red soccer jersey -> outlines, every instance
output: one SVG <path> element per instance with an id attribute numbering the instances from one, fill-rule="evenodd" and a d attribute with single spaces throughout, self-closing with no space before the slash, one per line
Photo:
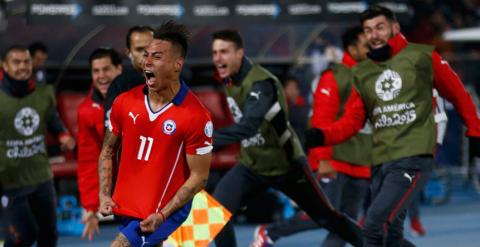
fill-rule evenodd
<path id="1" fill-rule="evenodd" d="M 139 86 L 117 97 L 113 105 L 110 117 L 112 134 L 122 138 L 122 151 L 117 180 L 112 199 L 119 206 L 114 209 L 114 214 L 128 216 L 142 219 L 162 208 L 170 201 L 177 191 L 189 177 L 189 169 L 187 164 L 186 155 L 202 155 L 212 151 L 212 140 L 213 126 L 208 112 L 183 82 L 179 91 L 172 101 L 156 113 L 151 111 L 144 86 Z"/>
<path id="2" fill-rule="evenodd" d="M 102 105 L 92 99 L 92 96 L 88 96 L 79 106 L 77 110 L 78 130 L 78 137 L 77 141 L 78 153 L 78 165 L 77 170 L 78 182 L 78 186 L 80 194 L 81 203 L 84 208 L 90 211 L 98 211 L 99 202 L 98 163 L 98 158 L 101 150 L 104 134 L 104 110 Z"/>
<path id="3" fill-rule="evenodd" d="M 341 101 L 346 99 L 341 99 L 341 97 L 335 76 L 332 70 L 326 70 L 320 78 L 314 94 L 313 115 L 311 121 L 312 128 L 324 128 L 334 123 L 337 119 L 337 115 L 340 110 Z M 330 160 L 330 163 L 335 170 L 353 177 L 360 178 L 370 178 L 370 167 L 352 164 L 337 160 L 333 160 L 333 146 L 327 146 L 323 147 L 318 147 L 310 149 L 308 153 L 309 162 L 312 170 L 317 170 L 319 165 L 319 160 Z M 354 66 L 357 63 L 348 52 L 344 52 L 342 64 L 350 68 Z"/>

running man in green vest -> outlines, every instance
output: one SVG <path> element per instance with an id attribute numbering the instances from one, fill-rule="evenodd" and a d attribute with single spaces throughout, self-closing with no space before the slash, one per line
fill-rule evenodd
<path id="1" fill-rule="evenodd" d="M 319 129 L 315 128 L 307 131 L 307 146 L 311 147 L 339 143 L 356 133 L 364 124 L 367 117 L 373 125 L 372 181 L 371 185 L 372 202 L 367 212 L 364 229 L 364 246 L 401 246 L 400 241 L 403 237 L 403 224 L 408 206 L 412 198 L 417 195 L 426 184 L 431 174 L 434 161 L 433 154 L 436 143 L 436 132 L 434 115 L 433 88 L 437 89 L 440 94 L 454 105 L 467 128 L 466 136 L 470 139 L 473 155 L 478 156 L 480 152 L 478 144 L 480 139 L 480 120 L 470 95 L 466 92 L 460 79 L 445 60 L 431 46 L 408 43 L 400 31 L 400 27 L 393 12 L 385 7 L 371 6 L 361 14 L 361 23 L 370 46 L 369 58 L 353 68 L 354 78 L 354 88 L 346 105 L 344 116 L 334 125 Z"/>
<path id="2" fill-rule="evenodd" d="M 72 150 L 75 145 L 75 141 L 70 135 L 60 119 L 56 108 L 55 95 L 52 87 L 44 84 L 38 86 L 32 78 L 32 60 L 28 50 L 21 46 L 12 46 L 5 51 L 2 64 L 3 74 L 0 70 L 0 141 L 0 181 L 3 191 L 1 199 L 4 219 L 7 227 L 5 246 L 30 246 L 49 247 L 56 246 L 57 239 L 56 212 L 56 201 L 52 170 L 47 157 L 45 140 L 48 129 L 51 133 L 58 137 L 62 148 Z"/>
<path id="3" fill-rule="evenodd" d="M 317 182 L 311 171 L 299 140 L 289 123 L 286 108 L 286 103 L 281 84 L 275 76 L 260 66 L 251 62 L 244 54 L 243 42 L 239 33 L 234 30 L 221 30 L 213 34 L 212 55 L 218 76 L 225 82 L 225 88 L 227 99 L 234 121 L 232 125 L 214 131 L 214 147 L 217 148 L 228 144 L 240 142 L 241 146 L 239 163 L 230 170 L 220 181 L 217 185 L 213 195 L 218 201 L 234 214 L 248 202 L 252 195 L 260 192 L 268 187 L 272 187 L 285 193 L 319 225 L 338 235 L 355 246 L 362 246 L 362 236 L 361 231 L 354 221 L 334 209 Z M 232 222 L 229 222 L 215 240 L 216 247 L 236 247 L 236 241 Z"/>
<path id="4" fill-rule="evenodd" d="M 356 220 L 369 185 L 371 156 L 371 127 L 367 124 L 363 131 L 342 144 L 329 147 L 320 147 L 309 150 L 309 162 L 312 169 L 317 171 L 317 175 L 321 179 L 324 190 L 334 207 L 345 213 L 352 218 Z M 312 126 L 319 128 L 332 124 L 342 115 L 344 106 L 351 92 L 353 77 L 351 68 L 359 62 L 367 58 L 368 44 L 362 28 L 358 26 L 347 29 L 342 36 L 344 55 L 341 64 L 334 65 L 329 69 L 323 72 L 314 94 Z M 266 242 L 270 241 L 274 242 L 281 238 L 304 231 L 319 228 L 317 224 L 302 213 L 295 217 L 273 224 L 260 226 L 256 231 L 255 239 L 251 246 L 256 247 L 268 246 Z M 332 247 L 346 246 L 346 242 L 333 233 L 329 233 L 321 246 Z"/>

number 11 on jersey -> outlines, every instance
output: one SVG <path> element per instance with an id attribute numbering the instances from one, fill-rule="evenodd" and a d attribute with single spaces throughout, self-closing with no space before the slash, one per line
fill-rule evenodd
<path id="1" fill-rule="evenodd" d="M 138 160 L 142 160 L 142 156 L 145 161 L 148 161 L 152 146 L 153 142 L 153 138 L 151 137 L 140 136 L 140 145 L 137 157 Z M 144 156 L 144 150 L 147 142 L 148 142 L 148 146 Z"/>

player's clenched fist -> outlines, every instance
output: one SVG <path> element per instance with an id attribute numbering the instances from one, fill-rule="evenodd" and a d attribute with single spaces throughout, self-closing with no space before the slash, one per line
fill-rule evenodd
<path id="1" fill-rule="evenodd" d="M 112 215 L 113 211 L 113 208 L 117 206 L 116 205 L 112 199 L 111 197 L 105 196 L 100 196 L 100 201 L 99 212 L 104 216 Z"/>
<path id="2" fill-rule="evenodd" d="M 164 215 L 155 213 L 150 215 L 147 218 L 140 222 L 140 228 L 142 232 L 153 232 L 164 220 L 163 216 Z"/>

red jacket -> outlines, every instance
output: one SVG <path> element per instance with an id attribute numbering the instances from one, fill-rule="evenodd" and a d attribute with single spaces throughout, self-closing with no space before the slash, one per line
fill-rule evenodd
<path id="1" fill-rule="evenodd" d="M 99 206 L 98 158 L 100 154 L 104 136 L 104 110 L 99 92 L 93 90 L 90 94 L 79 106 L 77 110 L 78 124 L 78 166 L 77 171 L 78 181 L 81 203 L 84 208 L 89 211 L 97 211 Z"/>
<path id="2" fill-rule="evenodd" d="M 437 89 L 441 96 L 445 98 L 453 104 L 460 115 L 467 128 L 466 136 L 476 137 L 480 137 L 480 121 L 475 106 L 471 97 L 466 91 L 460 79 L 448 64 L 437 52 L 432 51 L 432 61 L 434 73 L 434 87 Z M 354 135 L 359 130 L 363 127 L 365 120 L 365 111 L 361 97 L 356 89 L 353 89 L 351 95 L 346 103 L 344 116 L 338 121 L 334 125 L 330 125 L 322 129 L 325 135 L 325 144 L 330 145 L 339 143 Z M 391 56 L 394 56 L 407 46 L 408 43 L 403 35 L 399 33 L 387 42 L 391 47 Z"/>
<path id="3" fill-rule="evenodd" d="M 341 100 L 337 82 L 331 69 L 322 74 L 314 94 L 313 112 L 313 116 L 311 120 L 312 127 L 319 128 L 324 128 L 334 123 L 337 119 L 337 115 L 340 109 Z M 342 161 L 332 160 L 333 152 L 333 148 L 332 146 L 310 149 L 308 155 L 309 163 L 313 170 L 318 169 L 319 161 L 322 160 L 329 160 L 333 168 L 337 171 L 354 177 L 365 178 L 370 178 L 370 167 L 366 166 L 353 165 Z M 357 63 L 347 52 L 345 52 L 341 63 L 350 68 Z"/>

